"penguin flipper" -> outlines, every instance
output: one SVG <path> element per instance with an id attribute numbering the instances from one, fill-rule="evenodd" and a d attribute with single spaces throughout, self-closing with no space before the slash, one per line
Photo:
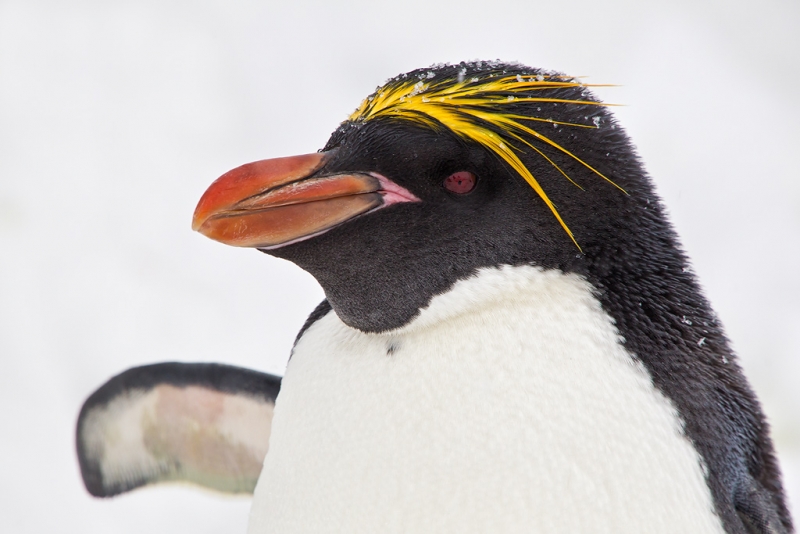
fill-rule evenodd
<path id="1" fill-rule="evenodd" d="M 229 493 L 252 493 L 261 471 L 269 440 L 274 403 L 280 389 L 282 378 L 246 369 L 218 364 L 159 363 L 130 369 L 109 380 L 86 400 L 79 415 L 76 432 L 77 453 L 84 483 L 93 496 L 109 497 L 152 483 L 168 481 L 182 481 Z"/>
<path id="2" fill-rule="evenodd" d="M 791 525 L 787 525 L 782 521 L 774 500 L 774 496 L 751 478 L 746 485 L 739 490 L 735 496 L 735 505 L 736 511 L 748 534 L 787 534 L 791 532 Z"/>

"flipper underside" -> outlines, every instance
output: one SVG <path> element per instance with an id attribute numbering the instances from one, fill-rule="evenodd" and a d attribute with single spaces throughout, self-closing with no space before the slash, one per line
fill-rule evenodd
<path id="1" fill-rule="evenodd" d="M 246 369 L 218 364 L 159 363 L 130 369 L 111 379 L 89 397 L 81 409 L 76 432 L 77 453 L 85 485 L 92 496 L 109 497 L 144 485 L 166 481 L 182 481 L 229 493 L 253 493 L 268 447 L 274 405 L 282 378 Z"/>

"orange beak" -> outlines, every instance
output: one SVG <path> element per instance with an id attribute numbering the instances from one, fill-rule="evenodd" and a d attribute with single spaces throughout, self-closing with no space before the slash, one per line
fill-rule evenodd
<path id="1" fill-rule="evenodd" d="M 213 182 L 201 198 L 194 212 L 192 228 L 210 238 L 232 246 L 262 248 L 274 248 L 313 237 L 369 211 L 397 202 L 420 201 L 414 195 L 380 175 L 373 173 L 347 173 L 327 175 L 319 172 L 329 157 L 329 152 L 258 161 L 233 169 Z"/>

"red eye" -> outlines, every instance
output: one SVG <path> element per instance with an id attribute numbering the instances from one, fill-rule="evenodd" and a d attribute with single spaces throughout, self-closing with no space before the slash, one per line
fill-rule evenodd
<path id="1" fill-rule="evenodd" d="M 476 178 L 474 174 L 468 171 L 459 171 L 448 176 L 444 181 L 444 186 L 448 191 L 459 194 L 465 194 L 471 192 L 474 188 L 476 184 Z"/>

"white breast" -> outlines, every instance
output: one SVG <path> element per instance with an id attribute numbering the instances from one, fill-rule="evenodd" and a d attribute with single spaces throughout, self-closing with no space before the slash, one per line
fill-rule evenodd
<path id="1" fill-rule="evenodd" d="M 483 532 L 502 533 L 723 533 L 704 476 L 701 458 L 682 433 L 682 423 L 670 401 L 655 388 L 645 368 L 624 350 L 611 320 L 593 296 L 591 286 L 578 276 L 528 267 L 486 269 L 437 298 L 410 325 L 390 334 L 365 334 L 345 326 L 333 312 L 313 325 L 298 343 L 287 370 L 275 410 L 270 447 L 254 497 L 249 533 L 316 533 Z"/>

